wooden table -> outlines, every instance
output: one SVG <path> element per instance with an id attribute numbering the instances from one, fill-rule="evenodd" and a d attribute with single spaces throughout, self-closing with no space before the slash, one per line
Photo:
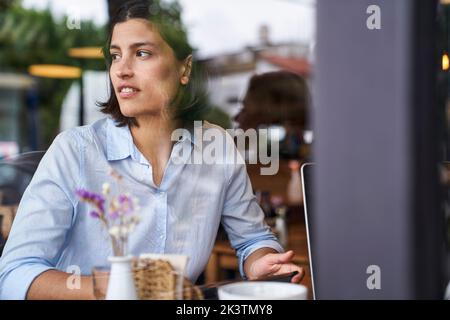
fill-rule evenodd
<path id="1" fill-rule="evenodd" d="M 205 271 L 205 278 L 206 284 L 216 283 L 225 280 L 222 275 L 224 270 L 230 270 L 238 272 L 238 261 L 234 249 L 232 249 L 228 241 L 221 240 L 217 240 L 213 249 L 212 253 Z M 306 232 L 304 223 L 298 222 L 288 223 L 288 242 L 285 249 L 294 251 L 295 255 L 292 261 L 305 269 L 305 276 L 301 283 L 308 287 L 309 295 L 310 299 L 312 296 L 311 277 L 310 272 L 308 254 Z"/>

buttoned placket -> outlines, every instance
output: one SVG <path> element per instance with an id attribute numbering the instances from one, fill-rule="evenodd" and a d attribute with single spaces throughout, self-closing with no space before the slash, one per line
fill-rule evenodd
<path id="1" fill-rule="evenodd" d="M 156 253 L 164 253 L 167 234 L 167 224 L 168 206 L 167 191 L 173 181 L 172 181 L 178 173 L 175 169 L 182 170 L 181 166 L 175 166 L 172 162 L 173 157 L 178 157 L 179 148 L 181 148 L 183 143 L 190 143 L 190 140 L 186 141 L 180 140 L 174 144 L 169 160 L 164 171 L 160 186 L 158 188 L 154 183 L 152 174 L 153 170 L 151 165 L 139 151 L 139 163 L 141 167 L 141 181 L 148 186 L 149 190 L 154 196 L 155 203 L 156 225 L 154 232 L 153 241 L 157 244 L 155 250 Z"/>

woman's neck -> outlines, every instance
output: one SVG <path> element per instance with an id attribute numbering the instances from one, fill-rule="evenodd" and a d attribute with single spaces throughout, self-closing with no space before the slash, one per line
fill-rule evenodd
<path id="1" fill-rule="evenodd" d="M 140 117 L 136 119 L 138 126 L 131 126 L 130 129 L 135 145 L 144 156 L 151 162 L 166 162 L 165 159 L 168 160 L 172 147 L 173 143 L 171 140 L 171 133 L 178 127 L 179 123 L 170 117 L 162 115 L 158 116 L 153 115 L 146 117 Z"/>

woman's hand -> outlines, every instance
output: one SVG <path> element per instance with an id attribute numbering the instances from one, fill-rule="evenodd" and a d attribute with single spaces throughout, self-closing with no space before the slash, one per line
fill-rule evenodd
<path id="1" fill-rule="evenodd" d="M 245 270 L 247 277 L 251 280 L 255 280 L 260 278 L 298 271 L 298 274 L 291 279 L 291 283 L 299 283 L 303 278 L 305 273 L 303 268 L 292 263 L 291 261 L 294 256 L 294 252 L 291 250 L 284 253 L 275 253 L 273 249 L 268 252 L 260 251 L 266 249 L 266 248 L 255 251 L 245 262 Z"/>

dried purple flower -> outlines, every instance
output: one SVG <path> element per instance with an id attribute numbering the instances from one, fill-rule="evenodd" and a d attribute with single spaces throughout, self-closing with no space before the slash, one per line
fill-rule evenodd
<path id="1" fill-rule="evenodd" d="M 102 214 L 104 213 L 104 206 L 105 200 L 103 196 L 99 194 L 82 189 L 78 189 L 77 191 L 76 189 L 76 194 L 81 200 L 91 204 L 97 207 L 98 211 Z"/>
<path id="2" fill-rule="evenodd" d="M 135 213 L 139 208 L 138 199 L 129 195 L 128 193 L 115 196 L 110 196 L 110 184 L 104 183 L 102 187 L 102 194 L 93 192 L 83 189 L 79 189 L 75 191 L 80 200 L 89 204 L 93 210 L 89 212 L 90 216 L 101 220 L 108 229 L 111 238 L 113 250 L 115 255 L 124 255 L 126 252 L 126 245 L 129 234 L 133 232 L 135 226 L 139 223 L 140 219 Z M 120 184 L 122 177 L 119 173 L 111 168 L 110 176 L 116 180 Z M 106 201 L 108 206 L 106 211 L 105 208 Z"/>
<path id="3" fill-rule="evenodd" d="M 116 220 L 119 216 L 119 215 L 118 211 L 110 211 L 109 216 L 112 220 Z"/>
<path id="4" fill-rule="evenodd" d="M 100 218 L 100 214 L 96 211 L 91 211 L 90 214 L 91 217 L 96 218 Z"/>
<path id="5" fill-rule="evenodd" d="M 118 203 L 119 201 L 121 211 L 126 214 L 133 212 L 133 202 L 128 195 L 120 195 L 118 198 Z"/>

